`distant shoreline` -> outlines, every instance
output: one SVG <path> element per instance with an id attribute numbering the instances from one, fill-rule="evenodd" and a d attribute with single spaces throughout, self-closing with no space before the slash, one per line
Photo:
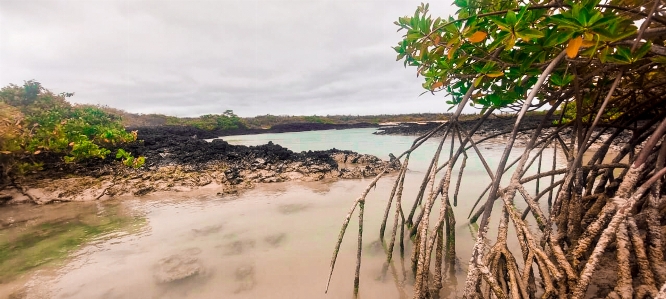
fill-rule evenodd
<path id="1" fill-rule="evenodd" d="M 338 130 L 362 128 L 378 128 L 382 126 L 371 123 L 337 124 L 315 123 L 289 123 L 287 124 L 279 124 L 267 129 L 262 129 L 244 128 L 221 130 L 205 130 L 190 126 L 168 125 L 127 127 L 127 131 L 138 131 L 153 130 L 157 129 L 164 130 L 183 136 L 194 136 L 201 139 L 210 139 L 227 136 L 240 135 L 266 134 L 271 133 L 285 133 L 311 131 L 334 130 Z"/>

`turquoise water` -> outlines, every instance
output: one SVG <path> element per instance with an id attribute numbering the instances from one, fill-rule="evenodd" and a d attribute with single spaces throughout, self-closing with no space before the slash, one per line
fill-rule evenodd
<path id="1" fill-rule="evenodd" d="M 383 159 L 387 159 L 390 152 L 396 155 L 409 148 L 414 139 L 412 136 L 394 136 L 372 135 L 377 130 L 373 128 L 363 128 L 361 129 L 312 131 L 289 133 L 279 133 L 252 135 L 247 135 L 225 136 L 220 138 L 232 144 L 246 145 L 251 146 L 265 144 L 269 141 L 284 146 L 296 152 L 312 150 L 326 150 L 334 148 L 345 150 L 350 150 L 362 153 L 375 155 Z"/>
<path id="2" fill-rule="evenodd" d="M 384 135 L 377 135 L 371 134 L 377 130 L 373 128 L 363 128 L 361 129 L 335 130 L 264 134 L 254 135 L 240 135 L 219 137 L 231 144 L 253 146 L 265 144 L 271 141 L 296 152 L 312 150 L 325 150 L 334 148 L 344 150 L 349 150 L 361 153 L 374 155 L 387 160 L 390 152 L 397 156 L 410 148 L 416 138 L 412 136 Z M 442 137 L 433 137 L 410 155 L 410 170 L 421 172 L 426 170 Z M 498 163 L 504 146 L 501 142 L 496 141 L 482 145 L 485 158 L 492 167 Z M 470 149 L 467 171 L 474 174 L 485 173 L 483 166 L 478 159 L 471 159 L 477 155 Z M 450 138 L 443 147 L 447 158 L 450 147 Z M 516 150 L 513 156 L 517 156 L 520 152 Z M 444 157 L 440 160 L 444 161 Z"/>

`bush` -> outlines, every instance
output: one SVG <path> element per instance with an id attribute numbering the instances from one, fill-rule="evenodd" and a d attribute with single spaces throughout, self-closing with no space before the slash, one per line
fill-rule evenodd
<path id="1" fill-rule="evenodd" d="M 230 110 L 226 110 L 223 114 L 209 114 L 201 116 L 197 118 L 185 118 L 167 117 L 167 125 L 182 125 L 195 127 L 199 129 L 211 131 L 218 130 L 225 130 L 243 128 L 245 127 L 241 119 Z"/>
<path id="2" fill-rule="evenodd" d="M 121 124 L 120 118 L 95 107 L 89 106 L 73 106 L 65 99 L 74 93 L 64 93 L 57 95 L 42 87 L 38 81 L 25 81 L 23 87 L 12 84 L 0 89 L 0 165 L 2 169 L 2 181 L 10 176 L 41 168 L 40 156 L 45 153 L 51 153 L 62 156 L 63 162 L 72 163 L 92 158 L 104 158 L 111 153 L 110 148 L 137 140 L 137 132 L 127 132 Z M 128 152 L 122 155 L 125 162 L 131 157 L 133 167 L 140 167 L 144 159 L 132 157 Z"/>

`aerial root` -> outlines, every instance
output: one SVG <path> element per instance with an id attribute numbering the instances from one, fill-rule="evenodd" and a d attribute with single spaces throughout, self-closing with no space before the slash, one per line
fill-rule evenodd
<path id="1" fill-rule="evenodd" d="M 459 191 L 463 175 L 467 160 L 467 154 L 465 154 L 461 164 L 461 166 L 458 174 L 458 178 L 456 184 L 454 196 L 454 201 L 453 206 L 457 206 L 458 198 Z"/>
<path id="2" fill-rule="evenodd" d="M 393 185 L 391 193 L 389 197 L 382 222 L 380 227 L 379 238 L 383 241 L 384 237 L 384 233 L 386 228 L 387 221 L 391 207 L 392 207 L 393 200 L 396 195 L 397 190 L 400 183 L 401 179 L 403 179 L 407 169 L 407 165 L 409 160 L 409 153 L 405 159 L 400 168 L 399 173 Z"/>
<path id="3" fill-rule="evenodd" d="M 440 226 L 436 233 L 437 238 L 436 239 L 435 265 L 435 267 L 433 278 L 433 292 L 438 293 L 442 288 L 443 284 L 442 265 L 443 267 L 444 236 L 443 238 L 444 231 L 442 226 Z"/>
<path id="4" fill-rule="evenodd" d="M 631 244 L 634 250 L 639 271 L 638 272 L 638 276 L 641 286 L 637 288 L 636 293 L 640 293 L 649 294 L 652 298 L 656 297 L 658 292 L 653 273 L 650 267 L 649 261 L 646 253 L 646 249 L 633 216 L 628 216 L 626 220 L 626 227 L 628 230 L 629 236 L 631 239 Z M 646 295 L 638 296 L 636 298 L 642 298 Z"/>
<path id="5" fill-rule="evenodd" d="M 383 274 L 385 272 L 392 259 L 395 242 L 396 238 L 397 230 L 400 218 L 399 217 L 402 212 L 401 200 L 403 191 L 406 168 L 409 159 L 409 155 L 407 155 L 404 163 L 405 167 L 399 175 L 398 187 L 394 217 L 394 220 L 390 242 L 388 248 L 386 248 L 387 259 L 385 264 Z M 402 244 L 402 238 L 403 236 L 401 232 L 401 243 Z M 402 251 L 402 246 L 401 247 L 401 253 Z M 386 217 L 389 215 L 385 215 Z M 385 219 L 383 222 L 385 223 Z M 383 237 L 382 240 L 383 243 Z"/>
<path id="6" fill-rule="evenodd" d="M 611 203 L 607 203 L 603 208 L 594 222 L 588 226 L 584 233 L 582 234 L 572 252 L 574 267 L 577 268 L 579 267 L 580 259 L 587 254 L 589 248 L 593 245 L 593 241 L 597 238 L 602 229 L 606 227 L 609 222 L 610 222 L 615 211 L 615 204 Z"/>
<path id="7" fill-rule="evenodd" d="M 618 280 L 614 290 L 622 299 L 631 299 L 633 291 L 631 268 L 629 260 L 630 258 L 630 242 L 625 222 L 621 222 L 618 228 L 615 236 L 617 245 L 617 262 L 618 268 L 617 267 Z"/>
<path id="8" fill-rule="evenodd" d="M 456 222 L 453 210 L 447 200 L 446 226 L 446 251 L 445 258 L 447 262 L 446 267 L 450 276 L 454 276 L 455 274 L 456 253 L 455 240 L 456 239 L 455 228 Z"/>
<path id="9" fill-rule="evenodd" d="M 663 241 L 663 236 L 659 219 L 660 215 L 655 206 L 650 206 L 647 212 L 647 231 L 648 253 L 649 262 L 655 275 L 656 281 L 660 284 L 666 284 L 666 261 L 664 260 Z M 656 202 L 657 198 L 651 198 L 650 202 Z M 654 203 L 650 204 L 654 205 Z"/>
<path id="10" fill-rule="evenodd" d="M 411 273 L 415 278 L 414 299 L 436 298 L 445 287 L 445 276 L 455 277 L 455 217 L 453 207 L 464 198 L 459 196 L 463 173 L 469 167 L 467 149 L 475 149 L 492 181 L 470 211 L 471 221 L 481 220 L 472 252 L 463 294 L 467 298 L 533 298 L 541 292 L 544 298 L 566 295 L 576 298 L 584 298 L 602 256 L 607 257 L 606 249 L 614 241 L 617 245 L 616 255 L 618 279 L 616 288 L 609 294 L 610 298 L 646 297 L 666 299 L 666 290 L 657 291 L 657 286 L 666 284 L 661 223 L 663 219 L 661 190 L 666 160 L 666 144 L 662 137 L 666 124 L 659 124 L 663 129 L 649 127 L 634 129 L 634 136 L 611 162 L 605 162 L 602 154 L 597 153 L 584 167 L 578 159 L 602 133 L 568 133 L 581 140 L 566 145 L 557 132 L 541 139 L 533 137 L 521 157 L 511 161 L 507 157 L 494 174 L 490 172 L 484 157 L 478 150 L 479 141 L 474 141 L 453 121 L 444 135 L 449 135 L 452 147 L 447 161 L 439 163 L 443 139 L 424 176 L 408 218 L 403 214 L 402 203 L 404 183 L 409 156 L 409 152 L 398 175 L 394 180 L 380 230 L 380 237 L 387 254 L 383 275 L 392 264 L 395 242 L 399 240 L 401 257 L 406 249 L 403 240 L 411 244 Z M 355 208 L 359 207 L 359 237 L 355 286 L 357 292 L 361 253 L 363 213 L 366 192 L 354 204 L 343 225 L 331 266 L 332 270 L 344 231 Z M 495 200 L 501 200 L 502 210 L 497 240 L 488 249 L 485 236 Z M 553 150 L 553 167 L 545 167 L 544 149 L 562 146 L 568 162 L 566 167 L 557 168 L 557 150 Z M 509 224 L 513 228 L 523 260 L 517 260 L 517 252 L 509 250 L 507 235 Z M 391 209 L 394 209 L 390 241 L 385 245 L 384 235 Z M 437 221 L 432 220 L 433 207 L 439 198 L 441 204 Z M 640 143 L 647 144 L 627 162 L 623 161 Z M 500 178 L 510 169 L 514 175 L 500 186 Z M 548 210 L 539 206 L 539 199 L 549 197 Z M 607 152 L 612 141 L 606 139 L 600 152 Z M 526 176 L 526 172 L 533 164 L 538 174 Z M 453 167 L 460 169 L 452 183 Z M 485 195 L 487 200 L 477 210 L 477 205 Z M 537 188 L 528 187 L 529 181 L 538 184 Z M 462 155 L 462 163 L 456 166 L 456 161 Z M 611 138 L 619 138 L 619 133 L 612 133 Z M 513 133 L 508 143 L 517 140 Z M 621 175 L 612 172 L 623 168 Z M 461 142 L 454 147 L 456 137 Z M 543 183 L 549 176 L 550 184 Z M 516 202 L 522 196 L 521 206 Z M 527 214 L 534 215 L 526 220 Z"/>
<path id="11" fill-rule="evenodd" d="M 354 286 L 354 294 L 355 298 L 358 295 L 360 279 L 360 272 L 362 252 L 362 248 L 363 222 L 365 200 L 359 201 L 359 222 L 357 250 L 357 257 L 355 273 Z"/>
<path id="12" fill-rule="evenodd" d="M 350 221 L 352 215 L 357 206 L 362 202 L 365 202 L 365 199 L 370 191 L 377 183 L 380 178 L 386 173 L 388 169 L 388 164 L 385 170 L 378 174 L 373 180 L 366 188 L 360 197 L 355 200 L 350 210 L 347 215 L 346 215 L 335 246 L 331 262 L 329 274 L 325 291 L 327 293 L 330 283 L 334 268 L 343 238 Z M 359 230 L 360 233 L 363 231 Z"/>

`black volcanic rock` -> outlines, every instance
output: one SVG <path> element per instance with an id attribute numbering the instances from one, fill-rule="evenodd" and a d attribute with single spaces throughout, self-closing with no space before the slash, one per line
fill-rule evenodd
<path id="1" fill-rule="evenodd" d="M 374 134 L 381 135 L 422 135 L 436 128 L 443 124 L 438 122 L 429 122 L 425 123 L 401 123 L 395 126 L 380 127 Z M 511 131 L 517 118 L 513 117 L 498 117 L 491 116 L 481 125 L 476 135 L 487 136 L 504 132 Z M 536 128 L 543 119 L 543 115 L 537 115 L 533 116 L 526 116 L 521 120 L 520 129 L 531 129 Z M 480 115 L 477 119 L 467 120 L 458 123 L 464 129 L 469 131 L 475 127 L 480 119 Z M 545 127 L 550 127 L 554 119 L 550 119 L 546 122 Z M 444 133 L 441 131 L 434 136 L 440 136 Z"/>
<path id="2" fill-rule="evenodd" d="M 12 189 L 0 194 L 1 201 L 7 203 L 33 202 L 43 204 L 52 202 L 92 200 L 122 195 L 142 196 L 159 191 L 185 192 L 209 185 L 219 194 L 227 194 L 250 188 L 256 183 L 265 183 L 291 181 L 315 181 L 327 179 L 371 177 L 385 171 L 394 171 L 400 168 L 400 161 L 384 161 L 374 156 L 334 149 L 323 151 L 306 151 L 298 153 L 271 142 L 257 146 L 232 145 L 220 139 L 208 141 L 201 138 L 211 137 L 201 130 L 189 127 L 172 127 L 164 126 L 138 129 L 138 141 L 121 146 L 135 157 L 142 156 L 147 160 L 139 169 L 128 168 L 115 159 L 116 148 L 104 159 L 92 159 L 75 163 L 64 163 L 61 157 L 55 157 L 44 165 L 44 170 L 26 176 L 22 183 L 25 192 Z"/>
<path id="3" fill-rule="evenodd" d="M 275 125 L 269 129 L 259 129 L 243 128 L 224 130 L 216 130 L 210 131 L 188 126 L 160 126 L 138 127 L 128 127 L 127 130 L 130 131 L 137 130 L 141 136 L 158 135 L 175 135 L 185 137 L 191 137 L 201 139 L 211 139 L 223 136 L 274 133 L 296 132 L 339 129 L 366 128 L 378 127 L 378 125 L 370 123 L 340 124 L 310 123 L 290 123 L 288 124 L 281 124 Z"/>

